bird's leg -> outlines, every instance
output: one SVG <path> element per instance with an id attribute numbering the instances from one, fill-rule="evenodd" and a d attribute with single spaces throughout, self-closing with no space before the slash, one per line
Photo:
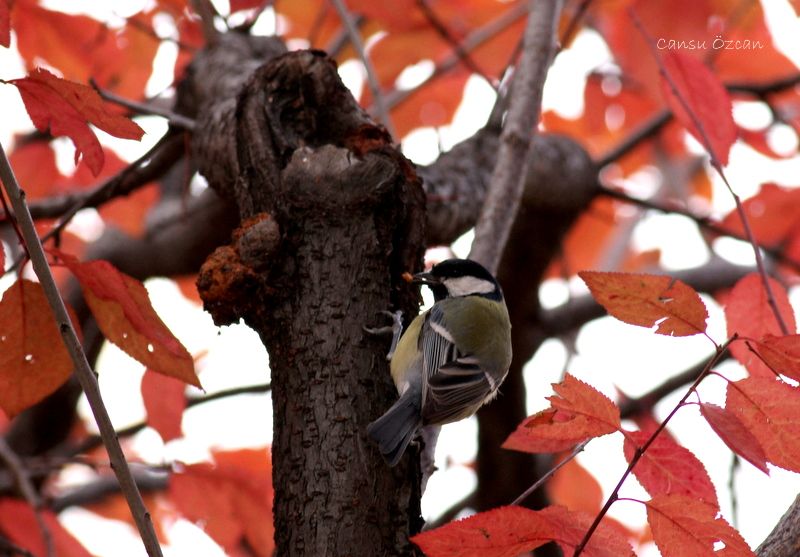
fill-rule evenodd
<path id="1" fill-rule="evenodd" d="M 391 361 L 402 333 L 402 312 L 399 310 L 393 312 L 385 310 L 380 313 L 392 318 L 392 326 L 376 327 L 377 328 L 362 327 L 366 332 L 375 335 L 383 335 L 391 333 L 392 335 L 392 342 L 386 357 L 387 361 Z"/>

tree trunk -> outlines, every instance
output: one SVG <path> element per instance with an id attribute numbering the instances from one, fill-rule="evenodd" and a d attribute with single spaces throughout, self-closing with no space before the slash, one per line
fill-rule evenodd
<path id="1" fill-rule="evenodd" d="M 224 108 L 224 114 L 209 114 L 200 128 L 209 132 L 195 139 L 202 171 L 216 189 L 236 199 L 243 222 L 230 246 L 219 248 L 205 264 L 198 282 L 205 304 L 218 323 L 229 323 L 241 317 L 260 335 L 270 354 L 274 416 L 273 464 L 275 536 L 278 555 L 403 555 L 413 553 L 407 538 L 421 527 L 419 515 L 419 468 L 407 457 L 395 468 L 389 468 L 365 436 L 365 426 L 382 413 L 396 396 L 385 358 L 388 343 L 364 333 L 363 327 L 381 322 L 380 310 L 401 308 L 407 317 L 416 313 L 417 295 L 401 280 L 401 273 L 422 267 L 425 199 L 412 165 L 393 147 L 386 132 L 372 123 L 341 83 L 333 63 L 317 51 L 282 55 L 255 72 L 235 104 Z M 235 153 L 234 160 L 225 160 L 225 154 Z"/>

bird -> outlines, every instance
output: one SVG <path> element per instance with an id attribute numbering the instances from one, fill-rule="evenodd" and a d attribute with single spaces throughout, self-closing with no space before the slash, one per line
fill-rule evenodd
<path id="1" fill-rule="evenodd" d="M 494 276 L 482 265 L 472 260 L 455 258 L 443 261 L 433 266 L 430 271 L 413 275 L 412 282 L 427 285 L 432 291 L 435 300 L 431 308 L 416 317 L 401 336 L 390 362 L 391 374 L 400 398 L 380 417 L 367 426 L 367 435 L 376 442 L 381 453 L 391 467 L 397 464 L 421 427 L 431 425 L 441 425 L 461 420 L 474 414 L 480 407 L 494 398 L 507 374 L 512 358 L 510 320 L 501 287 Z"/>

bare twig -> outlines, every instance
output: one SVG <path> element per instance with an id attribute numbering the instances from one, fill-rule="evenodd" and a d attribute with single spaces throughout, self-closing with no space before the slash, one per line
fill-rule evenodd
<path id="1" fill-rule="evenodd" d="M 495 79 L 488 77 L 463 47 L 460 40 L 452 35 L 446 24 L 439 18 L 429 4 L 429 0 L 417 0 L 417 4 L 431 25 L 453 49 L 455 53 L 466 67 L 472 72 L 480 76 L 496 91 L 498 86 Z"/>
<path id="2" fill-rule="evenodd" d="M 336 58 L 349 42 L 350 36 L 346 28 L 342 28 L 329 42 L 324 49 L 331 58 Z M 366 20 L 362 14 L 356 14 L 353 18 L 354 26 L 359 30 Z"/>
<path id="3" fill-rule="evenodd" d="M 592 1 L 593 0 L 581 0 L 580 4 L 579 4 L 567 25 L 565 30 L 560 40 L 561 46 L 568 44 L 576 33 L 578 29 L 578 24 L 587 10 Z"/>
<path id="4" fill-rule="evenodd" d="M 730 82 L 726 84 L 726 88 L 731 92 L 752 94 L 758 96 L 764 96 L 785 90 L 800 84 L 800 74 L 795 74 L 771 81 L 763 82 Z"/>
<path id="5" fill-rule="evenodd" d="M 521 2 L 515 4 L 498 17 L 466 36 L 461 43 L 463 51 L 467 53 L 471 52 L 509 27 L 528 13 L 527 3 Z M 433 73 L 413 88 L 401 90 L 394 90 L 385 95 L 386 106 L 390 109 L 404 101 L 416 91 L 432 80 L 446 73 L 459 65 L 460 59 L 457 54 L 453 53 L 435 65 Z"/>
<path id="6" fill-rule="evenodd" d="M 364 45 L 359 32 L 343 0 L 331 0 L 339 16 L 349 35 L 350 40 L 365 68 L 368 84 L 373 97 L 378 117 L 389 133 L 394 138 L 396 138 L 396 133 L 389 114 L 389 110 L 374 68 L 371 61 L 366 53 Z"/>
<path id="7" fill-rule="evenodd" d="M 11 541 L 0 535 L 0 555 L 11 557 L 15 555 L 18 555 L 22 557 L 36 557 L 33 553 L 12 543 Z"/>
<path id="8" fill-rule="evenodd" d="M 631 196 L 624 192 L 598 183 L 598 189 L 601 194 L 635 205 L 667 214 L 674 214 L 683 216 L 692 220 L 701 227 L 714 233 L 747 242 L 747 236 L 725 228 L 718 222 L 706 216 L 698 215 L 684 208 L 674 205 L 662 205 L 647 199 L 643 199 Z M 760 249 L 766 253 L 776 261 L 800 271 L 800 261 L 790 258 L 780 247 L 760 246 Z"/>
<path id="9" fill-rule="evenodd" d="M 167 119 L 171 125 L 193 132 L 195 129 L 195 121 L 185 116 L 151 105 L 123 98 L 109 91 L 102 89 L 94 80 L 90 80 L 90 84 L 104 100 L 114 103 L 129 109 L 135 113 L 145 115 L 153 115 L 160 116 Z"/>
<path id="10" fill-rule="evenodd" d="M 559 462 L 543 475 L 512 502 L 511 505 L 518 505 L 540 487 L 558 471 L 562 467 L 575 458 L 583 451 L 590 440 L 586 440 L 576 445 L 571 453 Z"/>
<path id="11" fill-rule="evenodd" d="M 28 503 L 33 509 L 35 518 L 43 540 L 47 557 L 54 557 L 54 546 L 51 533 L 45 522 L 41 512 L 42 506 L 41 499 L 32 484 L 23 464 L 18 456 L 7 443 L 4 438 L 0 437 L 0 458 L 10 472 L 14 479 L 18 492 Z"/>
<path id="12" fill-rule="evenodd" d="M 47 199 L 39 202 L 32 203 L 29 210 L 34 219 L 62 217 L 59 222 L 44 239 L 51 237 L 63 229 L 77 212 L 85 208 L 95 208 L 116 197 L 126 195 L 161 176 L 178 158 L 185 148 L 185 143 L 181 134 L 166 137 L 141 157 L 119 172 L 88 192 Z"/>
<path id="13" fill-rule="evenodd" d="M 697 377 L 685 394 L 642 446 L 636 449 L 626 469 L 602 508 L 587 531 L 580 543 L 576 547 L 572 557 L 578 557 L 583 551 L 595 531 L 613 503 L 619 499 L 619 491 L 638 462 L 679 409 L 683 407 L 690 396 L 715 365 L 719 362 L 732 341 L 736 340 L 736 334 L 721 345 L 717 345 L 715 354 L 706 364 L 703 370 Z"/>
<path id="14" fill-rule="evenodd" d="M 475 504 L 477 492 L 474 490 L 452 505 L 434 520 L 425 524 L 422 531 L 432 530 L 452 521 L 457 516 L 465 509 L 474 506 Z"/>
<path id="15" fill-rule="evenodd" d="M 757 266 L 765 291 L 768 303 L 783 334 L 787 336 L 790 332 L 778 307 L 772 289 L 761 255 L 760 248 L 750 228 L 749 221 L 740 199 L 731 186 L 715 153 L 706 130 L 702 122 L 676 85 L 670 74 L 666 71 L 652 38 L 644 28 L 633 10 L 629 9 L 630 16 L 634 24 L 641 33 L 651 49 L 658 65 L 660 74 L 668 85 L 672 93 L 691 119 L 700 136 L 705 149 L 709 153 L 710 163 L 722 179 L 733 198 L 747 238 L 753 249 Z"/>
<path id="16" fill-rule="evenodd" d="M 670 110 L 664 109 L 636 128 L 618 144 L 605 153 L 597 162 L 597 167 L 602 168 L 611 163 L 616 161 L 631 151 L 643 141 L 654 136 L 671 120 L 673 115 Z"/>
<path id="17" fill-rule="evenodd" d="M 673 376 L 646 393 L 636 398 L 628 399 L 621 401 L 619 405 L 620 411 L 620 415 L 622 419 L 630 419 L 648 412 L 652 411 L 656 404 L 673 392 L 695 381 L 705 368 L 706 363 L 699 363 Z M 729 353 L 726 352 L 718 361 L 718 363 L 730 358 Z"/>
<path id="18" fill-rule="evenodd" d="M 470 257 L 486 266 L 491 271 L 496 271 L 521 199 L 528 167 L 530 144 L 540 116 L 543 85 L 555 50 L 555 37 L 561 4 L 560 0 L 548 0 L 527 4 L 532 7 L 524 37 L 524 49 L 513 87 L 508 116 L 500 138 L 501 142 L 486 199 L 477 223 Z"/>
<path id="19" fill-rule="evenodd" d="M 204 37 L 207 44 L 211 45 L 215 44 L 218 39 L 219 34 L 214 23 L 214 17 L 217 15 L 216 10 L 209 0 L 190 0 L 193 9 L 200 17 Z"/>
<path id="20" fill-rule="evenodd" d="M 243 394 L 258 394 L 270 392 L 271 388 L 271 383 L 266 383 L 233 388 L 216 392 L 202 397 L 188 399 L 186 406 L 189 408 L 209 402 Z M 91 435 L 86 438 L 76 446 L 70 448 L 68 452 L 71 455 L 82 454 L 102 445 L 102 437 L 95 435 Z M 140 422 L 116 431 L 117 437 L 127 437 L 136 434 L 147 426 L 147 422 Z"/>
<path id="21" fill-rule="evenodd" d="M 64 342 L 75 366 L 75 372 L 89 403 L 102 436 L 113 467 L 121 486 L 149 557 L 161 557 L 162 553 L 148 512 L 132 477 L 131 473 L 100 394 L 96 377 L 88 362 L 63 301 L 59 293 L 40 241 L 35 230 L 34 223 L 4 150 L 0 144 L 0 178 L 8 195 L 23 234 L 32 263 L 59 327 Z"/>

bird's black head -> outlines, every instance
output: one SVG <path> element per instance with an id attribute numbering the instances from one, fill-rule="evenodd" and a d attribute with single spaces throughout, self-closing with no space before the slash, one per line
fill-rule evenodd
<path id="1" fill-rule="evenodd" d="M 454 259 L 446 260 L 434 266 L 429 272 L 416 275 L 417 280 L 428 285 L 433 292 L 435 301 L 450 297 L 478 295 L 493 299 L 502 300 L 502 292 L 499 285 L 493 275 L 485 268 L 477 262 L 467 259 Z"/>

